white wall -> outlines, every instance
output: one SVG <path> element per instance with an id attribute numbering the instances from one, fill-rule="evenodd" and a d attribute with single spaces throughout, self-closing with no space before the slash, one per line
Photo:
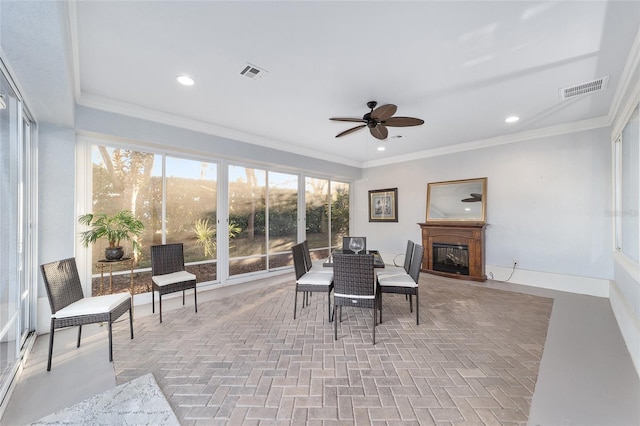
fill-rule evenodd
<path id="1" fill-rule="evenodd" d="M 407 238 L 421 242 L 420 228 L 416 223 L 425 221 L 427 182 L 488 177 L 487 202 L 486 255 L 487 274 L 495 269 L 495 279 L 506 280 L 514 258 L 518 259 L 520 269 L 544 274 L 519 273 L 527 284 L 545 287 L 549 277 L 568 277 L 555 282 L 552 288 L 607 296 L 609 280 L 613 278 L 612 245 L 610 128 L 593 130 L 511 144 L 367 169 L 355 186 L 355 202 L 353 208 L 356 222 L 352 233 L 368 235 L 368 246 L 378 248 L 387 253 L 403 253 Z M 368 190 L 398 187 L 399 223 L 368 223 Z M 510 281 L 518 282 L 518 270 Z"/>
<path id="2" fill-rule="evenodd" d="M 55 126 L 44 123 L 39 125 L 38 144 L 38 249 L 37 265 L 74 256 L 75 250 L 75 172 L 76 168 L 75 159 L 75 129 Z M 38 334 L 48 332 L 49 328 L 50 309 L 41 274 L 38 270 L 37 307 L 37 321 L 36 330 Z"/>

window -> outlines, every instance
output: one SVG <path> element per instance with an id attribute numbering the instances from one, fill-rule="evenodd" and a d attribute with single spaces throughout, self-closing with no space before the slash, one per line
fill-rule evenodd
<path id="1" fill-rule="evenodd" d="M 297 206 L 298 202 L 298 176 L 284 173 L 268 172 L 268 208 L 269 244 L 268 248 L 269 258 L 269 269 L 293 265 L 291 249 L 297 242 L 298 216 Z"/>
<path id="2" fill-rule="evenodd" d="M 331 248 L 340 247 L 342 243 L 342 237 L 349 235 L 349 184 L 322 179 L 307 177 L 305 181 L 306 236 L 312 257 L 316 259 L 325 258 L 329 255 Z"/>
<path id="3" fill-rule="evenodd" d="M 217 275 L 216 266 L 217 246 L 216 242 L 217 218 L 217 164 L 191 160 L 126 149 L 94 145 L 92 149 L 93 191 L 92 212 L 112 215 L 123 208 L 132 211 L 145 225 L 145 230 L 138 240 L 142 248 L 136 263 L 139 269 L 150 268 L 150 245 L 179 242 L 184 243 L 185 263 L 190 264 L 188 269 L 197 275 L 199 282 L 216 280 Z M 129 288 L 129 275 L 118 273 L 116 265 L 111 289 L 104 286 L 94 262 L 93 268 L 92 295 L 121 291 Z M 149 275 L 137 273 L 134 279 L 134 293 L 149 292 Z M 105 240 L 91 246 L 93 260 L 104 258 Z M 131 256 L 131 246 L 125 246 L 126 255 Z"/>
<path id="4" fill-rule="evenodd" d="M 199 281 L 214 281 L 217 277 L 215 263 L 217 256 L 217 165 L 213 163 L 168 157 L 166 157 L 166 212 L 165 227 L 166 243 L 177 243 L 182 242 L 184 246 L 185 263 L 198 263 L 195 273 Z"/>
<path id="5" fill-rule="evenodd" d="M 637 106 L 623 130 L 620 139 L 615 143 L 616 166 L 615 174 L 616 180 L 616 222 L 616 248 L 634 261 L 639 262 L 640 225 L 639 220 L 640 198 L 640 175 L 639 171 L 640 159 L 640 129 L 639 110 Z"/>
<path id="6" fill-rule="evenodd" d="M 266 270 L 266 171 L 254 168 L 229 165 L 229 188 L 228 192 L 229 200 L 229 272 L 230 276 L 253 272 Z"/>
<path id="7" fill-rule="evenodd" d="M 291 247 L 301 238 L 308 238 L 314 258 L 327 257 L 332 246 L 339 246 L 343 235 L 349 235 L 349 184 L 288 173 L 241 165 L 230 164 L 221 169 L 218 163 L 201 159 L 180 158 L 177 154 L 163 154 L 93 143 L 91 147 L 92 187 L 90 212 L 112 214 L 124 209 L 132 211 L 145 225 L 144 233 L 137 239 L 142 248 L 135 261 L 133 280 L 134 294 L 150 291 L 150 245 L 180 242 L 184 245 L 186 270 L 196 274 L 198 282 L 211 282 L 253 273 L 292 267 Z M 129 290 L 131 283 L 129 265 L 109 265 L 103 277 L 96 261 L 104 258 L 105 240 L 91 246 L 92 290 L 93 295 Z M 298 229 L 305 221 L 301 203 L 305 197 L 306 231 Z M 122 242 L 128 257 L 132 256 L 132 245 Z M 220 178 L 227 184 L 223 191 L 217 186 Z M 304 180 L 307 189 L 299 187 Z"/>
<path id="8" fill-rule="evenodd" d="M 311 254 L 313 258 L 323 258 L 329 255 L 331 245 L 330 241 L 329 222 L 329 180 L 307 177 L 305 180 L 305 203 L 306 225 L 306 238 Z"/>
<path id="9" fill-rule="evenodd" d="M 350 213 L 349 208 L 349 185 L 350 184 L 332 181 L 331 184 L 331 208 L 330 212 L 331 218 L 331 235 L 332 247 L 342 247 L 342 238 L 349 235 L 349 217 Z"/>

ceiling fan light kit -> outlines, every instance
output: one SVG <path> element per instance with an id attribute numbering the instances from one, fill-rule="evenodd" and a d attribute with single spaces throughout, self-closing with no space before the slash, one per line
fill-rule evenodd
<path id="1" fill-rule="evenodd" d="M 361 118 L 329 118 L 333 121 L 364 123 L 339 133 L 336 138 L 344 136 L 357 131 L 365 127 L 369 128 L 371 135 L 380 140 L 385 140 L 388 136 L 388 131 L 387 127 L 403 127 L 416 126 L 424 124 L 424 120 L 418 118 L 408 117 L 392 117 L 397 110 L 397 106 L 392 104 L 388 104 L 377 107 L 377 101 L 368 101 L 367 106 L 371 110 Z"/>

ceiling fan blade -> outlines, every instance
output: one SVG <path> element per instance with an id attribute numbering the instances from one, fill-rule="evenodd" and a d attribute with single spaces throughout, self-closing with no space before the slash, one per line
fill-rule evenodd
<path id="1" fill-rule="evenodd" d="M 470 198 L 466 198 L 461 200 L 463 202 L 478 202 L 482 201 L 482 194 L 476 193 L 470 193 L 471 197 Z"/>
<path id="2" fill-rule="evenodd" d="M 378 139 L 382 140 L 386 139 L 388 135 L 388 131 L 386 127 L 382 124 L 378 124 L 378 125 L 370 129 L 370 131 L 371 135 Z"/>
<path id="3" fill-rule="evenodd" d="M 359 130 L 367 126 L 364 124 L 352 128 L 342 132 L 335 136 L 336 138 L 341 137 Z"/>
<path id="4" fill-rule="evenodd" d="M 416 118 L 410 117 L 391 117 L 383 121 L 386 126 L 395 127 L 403 127 L 416 126 L 424 124 L 424 120 Z"/>
<path id="5" fill-rule="evenodd" d="M 333 121 L 352 122 L 365 122 L 367 121 L 361 118 L 331 118 L 329 119 Z"/>
<path id="6" fill-rule="evenodd" d="M 378 121 L 382 121 L 386 120 L 392 116 L 397 111 L 397 106 L 392 104 L 386 104 L 388 105 L 383 105 L 375 109 L 371 113 L 371 118 L 372 118 Z"/>

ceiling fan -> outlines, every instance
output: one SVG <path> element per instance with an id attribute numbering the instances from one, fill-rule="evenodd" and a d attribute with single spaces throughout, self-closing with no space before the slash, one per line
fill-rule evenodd
<path id="1" fill-rule="evenodd" d="M 378 102 L 374 101 L 369 101 L 366 106 L 372 110 L 367 113 L 361 118 L 330 118 L 330 120 L 339 121 L 365 123 L 339 133 L 336 138 L 344 136 L 359 130 L 365 127 L 369 128 L 371 135 L 378 139 L 382 140 L 386 139 L 388 135 L 388 131 L 387 127 L 403 127 L 416 126 L 424 124 L 424 120 L 411 117 L 392 117 L 395 113 L 397 109 L 397 105 L 389 104 L 383 105 L 376 108 Z"/>
<path id="2" fill-rule="evenodd" d="M 465 198 L 460 201 L 464 202 L 478 202 L 482 201 L 482 194 L 475 193 L 471 193 L 469 198 Z"/>

